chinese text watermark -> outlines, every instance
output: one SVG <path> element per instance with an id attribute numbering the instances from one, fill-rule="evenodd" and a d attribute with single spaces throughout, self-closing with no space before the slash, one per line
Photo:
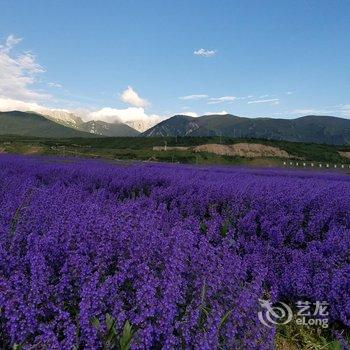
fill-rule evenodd
<path id="1" fill-rule="evenodd" d="M 328 310 L 329 304 L 325 301 L 317 301 L 313 302 L 307 301 L 297 301 L 295 304 L 295 311 L 293 312 L 291 307 L 282 302 L 274 303 L 268 300 L 259 300 L 262 310 L 258 312 L 258 317 L 261 323 L 270 328 L 274 325 L 282 325 L 287 324 L 293 320 L 297 325 L 306 326 L 315 326 L 324 328 L 328 328 L 328 317 L 329 313 Z"/>

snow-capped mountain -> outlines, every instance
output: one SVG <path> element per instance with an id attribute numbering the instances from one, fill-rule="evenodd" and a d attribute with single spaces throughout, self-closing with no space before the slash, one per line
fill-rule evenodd
<path id="1" fill-rule="evenodd" d="M 137 136 L 139 133 L 137 129 L 130 126 L 125 123 L 108 123 L 103 121 L 95 120 L 84 122 L 82 118 L 71 112 L 67 110 L 58 110 L 48 109 L 41 112 L 44 116 L 53 121 L 59 124 L 82 131 L 103 136 L 110 136 L 114 137 L 125 136 Z"/>
<path id="2" fill-rule="evenodd" d="M 115 122 L 107 122 L 97 119 L 90 120 L 92 116 L 87 110 L 85 113 L 81 111 L 77 113 L 64 109 L 52 109 L 41 106 L 30 110 L 20 108 L 19 110 L 26 113 L 35 113 L 43 116 L 47 119 L 63 126 L 86 132 L 104 136 L 135 136 L 150 129 L 161 121 L 161 118 L 153 115 L 143 119 L 136 117 L 138 119 L 130 120 L 122 118 Z"/>
<path id="3" fill-rule="evenodd" d="M 57 109 L 46 109 L 39 112 L 51 120 L 62 125 L 66 126 L 80 130 L 99 134 L 104 135 L 104 129 L 109 135 L 111 130 L 116 130 L 115 125 L 118 125 L 118 129 L 120 129 L 120 125 L 122 124 L 131 128 L 139 132 L 143 132 L 149 129 L 154 126 L 162 120 L 158 119 L 160 118 L 150 117 L 146 120 L 142 119 L 127 121 L 123 123 L 109 123 L 97 120 L 93 120 L 88 122 L 84 122 L 82 118 L 71 112 L 67 110 Z M 95 125 L 98 132 L 87 130 L 87 126 L 92 127 Z M 107 136 L 113 136 L 112 134 Z M 102 124 L 104 126 L 101 128 Z"/>
<path id="4" fill-rule="evenodd" d="M 91 121 L 80 124 L 79 130 L 103 136 L 120 137 L 132 136 L 136 136 L 140 133 L 136 130 L 123 123 L 108 123 L 101 121 Z"/>
<path id="5" fill-rule="evenodd" d="M 0 135 L 17 135 L 35 137 L 63 138 L 80 137 L 95 137 L 91 133 L 87 133 L 55 122 L 49 119 L 45 116 L 36 112 L 8 111 L 10 112 L 0 112 Z"/>
<path id="6" fill-rule="evenodd" d="M 149 119 L 145 120 L 139 120 L 127 121 L 123 124 L 126 124 L 132 128 L 140 132 L 144 132 L 157 124 L 161 121 L 159 118 L 155 118 L 149 117 Z"/>
<path id="7" fill-rule="evenodd" d="M 59 124 L 73 128 L 79 129 L 79 125 L 83 124 L 83 120 L 80 117 L 73 113 L 67 110 L 57 109 L 45 109 L 39 112 L 45 116 L 49 119 Z"/>

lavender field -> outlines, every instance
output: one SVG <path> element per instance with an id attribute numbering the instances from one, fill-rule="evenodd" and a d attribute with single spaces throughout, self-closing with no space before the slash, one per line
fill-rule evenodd
<path id="1" fill-rule="evenodd" d="M 200 167 L 146 164 L 119 166 L 93 161 L 70 161 L 2 155 L 0 159 L 0 349 L 225 349 L 275 349 L 278 326 L 268 327 L 259 321 L 260 299 L 283 302 L 293 308 L 298 299 L 310 302 L 325 301 L 329 304 L 329 333 L 344 339 L 350 328 L 350 179 L 348 175 L 277 170 Z"/>

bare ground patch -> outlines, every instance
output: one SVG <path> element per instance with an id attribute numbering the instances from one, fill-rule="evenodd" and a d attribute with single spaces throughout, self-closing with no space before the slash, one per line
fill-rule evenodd
<path id="1" fill-rule="evenodd" d="M 338 152 L 341 156 L 345 158 L 350 159 L 350 151 L 338 151 Z"/>
<path id="2" fill-rule="evenodd" d="M 249 143 L 238 143 L 231 145 L 211 144 L 207 144 L 194 147 L 194 152 L 207 152 L 222 155 L 236 156 L 252 158 L 268 157 L 291 158 L 291 156 L 285 151 L 279 148 L 271 146 L 261 144 Z"/>
<path id="3" fill-rule="evenodd" d="M 33 146 L 29 147 L 29 148 L 25 150 L 24 154 L 28 155 L 33 154 L 37 154 L 42 152 L 43 151 L 43 147 Z"/>
<path id="4" fill-rule="evenodd" d="M 153 149 L 155 151 L 182 151 L 191 150 L 195 152 L 205 152 L 212 153 L 217 155 L 240 156 L 238 157 L 257 158 L 271 157 L 286 158 L 293 158 L 286 151 L 281 149 L 277 147 L 254 143 L 238 143 L 230 145 L 216 144 L 205 144 L 193 147 L 176 147 L 154 146 Z M 349 156 L 350 158 L 350 151 Z"/>

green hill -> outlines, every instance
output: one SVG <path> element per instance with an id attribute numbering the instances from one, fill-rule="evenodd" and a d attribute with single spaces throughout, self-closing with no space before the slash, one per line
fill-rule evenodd
<path id="1" fill-rule="evenodd" d="M 138 136 L 140 133 L 136 130 L 125 124 L 121 123 L 109 123 L 102 121 L 88 121 L 79 125 L 79 130 L 84 131 L 95 134 L 100 136 L 117 137 L 121 137 Z"/>
<path id="2" fill-rule="evenodd" d="M 58 138 L 88 137 L 94 137 L 94 135 L 64 126 L 56 123 L 39 114 L 28 112 L 12 111 L 10 112 L 0 112 L 0 135 L 15 135 L 35 137 Z"/>
<path id="3" fill-rule="evenodd" d="M 227 114 L 228 115 L 208 115 L 196 118 L 187 116 L 177 115 L 156 125 L 141 135 L 146 136 L 191 136 L 202 137 L 219 136 L 233 138 L 249 138 L 273 140 L 281 140 L 295 142 L 303 142 L 325 144 L 345 145 L 350 144 L 350 120 L 329 116 L 306 116 L 295 119 L 252 118 L 247 118 L 235 116 Z"/>

